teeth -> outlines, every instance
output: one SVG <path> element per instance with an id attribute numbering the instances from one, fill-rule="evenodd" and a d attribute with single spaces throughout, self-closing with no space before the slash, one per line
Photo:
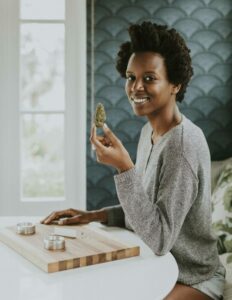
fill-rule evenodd
<path id="1" fill-rule="evenodd" d="M 146 103 L 144 102 L 149 101 L 149 98 L 148 97 L 144 98 L 132 98 L 131 100 L 136 103 Z"/>

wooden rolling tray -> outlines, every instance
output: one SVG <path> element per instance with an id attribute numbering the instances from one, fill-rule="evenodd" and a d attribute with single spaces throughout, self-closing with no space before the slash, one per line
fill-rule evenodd
<path id="1" fill-rule="evenodd" d="M 34 235 L 26 236 L 20 235 L 16 233 L 16 226 L 7 227 L 0 230 L 0 241 L 7 245 L 47 273 L 54 272 L 91 265 L 137 256 L 138 256 L 140 251 L 139 246 L 128 245 L 106 235 L 99 232 L 99 229 L 94 229 L 89 225 L 74 226 L 68 227 L 76 230 L 77 236 L 75 239 L 65 238 L 66 250 L 45 250 L 43 239 L 54 232 L 54 225 L 49 225 L 36 224 L 36 232 Z"/>

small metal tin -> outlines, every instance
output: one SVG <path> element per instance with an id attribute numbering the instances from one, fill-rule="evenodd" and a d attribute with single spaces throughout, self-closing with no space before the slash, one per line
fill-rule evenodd
<path id="1" fill-rule="evenodd" d="M 35 233 L 35 225 L 31 224 L 33 223 L 27 222 L 22 222 L 17 224 L 17 232 L 18 234 L 27 235 L 31 235 Z"/>
<path id="2" fill-rule="evenodd" d="M 50 235 L 45 238 L 44 239 L 44 248 L 48 250 L 64 250 L 65 248 L 65 241 L 64 237 L 55 235 Z"/>

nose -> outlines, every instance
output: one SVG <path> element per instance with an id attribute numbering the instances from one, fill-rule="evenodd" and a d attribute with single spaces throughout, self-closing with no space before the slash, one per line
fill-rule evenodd
<path id="1" fill-rule="evenodd" d="M 136 79 L 133 83 L 132 88 L 131 86 L 131 91 L 136 92 L 134 91 L 139 91 L 144 90 L 144 86 L 143 81 L 142 79 Z"/>

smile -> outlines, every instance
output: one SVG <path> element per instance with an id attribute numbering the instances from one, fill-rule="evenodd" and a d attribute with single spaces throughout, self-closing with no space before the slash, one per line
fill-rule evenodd
<path id="1" fill-rule="evenodd" d="M 150 101 L 150 98 L 149 97 L 145 97 L 143 98 L 131 98 L 131 102 L 132 101 L 136 104 L 143 104 Z"/>

